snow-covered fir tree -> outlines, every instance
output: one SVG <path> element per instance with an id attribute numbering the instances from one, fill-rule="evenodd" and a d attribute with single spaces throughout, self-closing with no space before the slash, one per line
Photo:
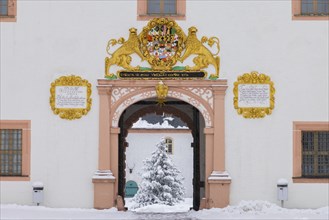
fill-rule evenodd
<path id="1" fill-rule="evenodd" d="M 166 145 L 165 140 L 163 137 L 156 146 L 156 150 L 152 154 L 151 158 L 148 158 L 143 161 L 144 165 L 143 167 L 142 180 L 138 191 L 132 201 L 135 202 L 135 206 L 132 208 L 137 208 L 149 205 L 156 204 L 163 204 L 172 206 L 174 204 L 184 200 L 184 193 L 185 189 L 183 185 L 183 178 L 180 171 L 175 167 L 171 158 L 167 155 L 166 150 Z"/>

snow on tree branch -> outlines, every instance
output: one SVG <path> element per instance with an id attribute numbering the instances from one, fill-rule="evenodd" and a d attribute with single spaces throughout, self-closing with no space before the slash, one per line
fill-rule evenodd
<path id="1" fill-rule="evenodd" d="M 133 200 L 135 203 L 134 209 L 154 204 L 161 204 L 173 206 L 175 204 L 184 201 L 184 193 L 185 189 L 183 185 L 183 178 L 180 171 L 175 167 L 171 158 L 167 155 L 166 150 L 166 145 L 165 140 L 163 137 L 156 146 L 156 150 L 152 153 L 151 158 L 148 158 L 143 161 L 144 165 L 143 168 L 142 181 L 140 185 L 139 189 Z"/>

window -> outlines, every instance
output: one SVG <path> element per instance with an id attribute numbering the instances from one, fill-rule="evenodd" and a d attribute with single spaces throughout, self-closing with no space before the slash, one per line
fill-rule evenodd
<path id="1" fill-rule="evenodd" d="M 1 129 L 0 132 L 0 144 L 1 164 L 0 175 L 3 176 L 21 176 L 22 174 L 22 129 Z"/>
<path id="2" fill-rule="evenodd" d="M 292 5 L 293 19 L 296 20 L 328 20 L 329 16 L 329 0 L 292 0 Z"/>
<path id="3" fill-rule="evenodd" d="M 147 14 L 150 15 L 162 16 L 163 15 L 176 15 L 177 13 L 177 1 L 175 0 L 148 0 L 147 3 Z"/>
<path id="4" fill-rule="evenodd" d="M 302 182 L 329 182 L 329 122 L 294 122 L 294 127 L 293 140 L 294 146 L 293 153 L 294 151 L 293 166 L 293 179 L 295 183 Z"/>
<path id="5" fill-rule="evenodd" d="M 138 20 L 147 20 L 151 19 L 155 17 L 168 17 L 172 18 L 176 20 L 185 20 L 186 6 L 186 0 L 138 0 L 137 2 L 137 6 Z"/>
<path id="6" fill-rule="evenodd" d="M 302 177 L 329 177 L 329 131 L 302 131 Z"/>
<path id="7" fill-rule="evenodd" d="M 17 13 L 16 6 L 17 0 L 0 0 L 0 21 L 6 22 L 15 22 L 16 20 L 16 11 Z"/>
<path id="8" fill-rule="evenodd" d="M 166 152 L 169 154 L 173 154 L 173 142 L 171 138 L 165 138 L 166 144 Z"/>
<path id="9" fill-rule="evenodd" d="M 328 14 L 328 9 L 329 1 L 327 0 L 301 0 L 301 15 L 309 15 L 314 16 L 312 15 L 323 16 L 327 16 Z"/>
<path id="10" fill-rule="evenodd" d="M 30 170 L 30 121 L 3 120 L 1 120 L 0 123 L 0 176 L 1 180 L 5 181 L 18 180 L 29 180 Z"/>

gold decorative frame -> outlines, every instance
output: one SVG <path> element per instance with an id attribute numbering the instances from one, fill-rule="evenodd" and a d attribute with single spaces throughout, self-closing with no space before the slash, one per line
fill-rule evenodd
<path id="1" fill-rule="evenodd" d="M 233 88 L 234 97 L 233 102 L 234 100 L 234 108 L 237 110 L 238 114 L 243 114 L 241 115 L 245 118 L 263 118 L 267 115 L 271 115 L 273 108 L 274 110 L 275 98 L 274 96 L 275 92 L 274 84 L 271 80 L 270 77 L 264 74 L 259 74 L 258 72 L 254 71 L 250 73 L 246 73 L 241 76 L 240 75 L 235 83 L 234 81 L 234 90 Z M 269 107 L 266 108 L 262 107 L 239 107 L 238 104 L 239 99 L 238 94 L 239 94 L 238 87 L 241 84 L 268 84 L 270 87 L 270 94 Z"/>
<path id="2" fill-rule="evenodd" d="M 78 119 L 87 114 L 91 108 L 92 103 L 91 94 L 92 93 L 91 84 L 86 80 L 81 78 L 80 76 L 71 75 L 69 76 L 62 76 L 51 83 L 50 94 L 51 94 L 50 99 L 50 104 L 52 111 L 53 109 L 54 114 L 59 115 L 60 118 L 70 120 Z M 86 102 L 86 108 L 56 108 L 56 86 L 85 86 L 86 88 L 87 93 Z"/>

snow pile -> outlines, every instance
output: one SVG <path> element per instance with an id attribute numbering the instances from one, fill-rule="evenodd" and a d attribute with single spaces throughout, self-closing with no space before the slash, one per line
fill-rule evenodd
<path id="1" fill-rule="evenodd" d="M 277 181 L 277 185 L 288 185 L 288 181 L 286 179 L 282 178 L 281 178 Z"/>
<path id="2" fill-rule="evenodd" d="M 42 182 L 38 181 L 37 181 L 33 183 L 32 186 L 34 188 L 39 188 L 44 187 L 44 184 Z"/>
<path id="3" fill-rule="evenodd" d="M 188 212 L 193 205 L 193 199 L 191 198 L 185 198 L 183 202 L 178 203 L 173 206 L 166 205 L 162 204 L 155 204 L 146 206 L 139 208 L 134 209 L 133 212 L 140 213 L 179 213 Z M 126 200 L 125 198 L 126 204 L 126 208 L 127 206 L 128 210 L 132 210 L 132 207 L 136 206 L 135 203 L 136 202 L 133 202 L 131 198 L 127 198 Z"/>
<path id="4" fill-rule="evenodd" d="M 224 209 L 223 208 L 223 212 L 232 213 L 239 213 L 241 214 L 246 213 L 257 214 L 262 213 L 266 213 L 270 211 L 282 211 L 282 208 L 272 203 L 270 203 L 266 201 L 261 201 L 257 200 L 255 201 L 241 201 L 238 206 L 229 206 Z"/>
<path id="5" fill-rule="evenodd" d="M 236 206 L 229 206 L 223 209 L 217 208 L 207 209 L 192 213 L 191 216 L 200 219 L 329 219 L 329 207 L 326 207 L 318 209 L 290 209 L 282 208 L 275 204 L 265 201 L 261 201 L 257 200 L 255 201 L 242 201 Z"/>

